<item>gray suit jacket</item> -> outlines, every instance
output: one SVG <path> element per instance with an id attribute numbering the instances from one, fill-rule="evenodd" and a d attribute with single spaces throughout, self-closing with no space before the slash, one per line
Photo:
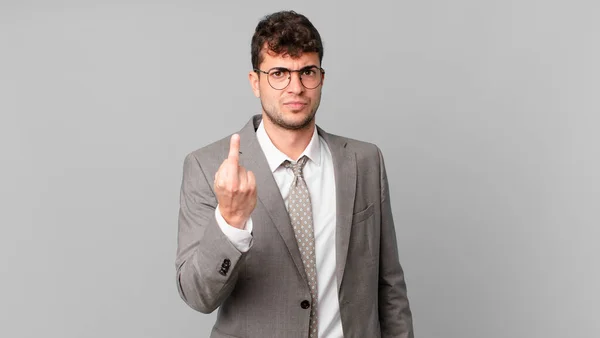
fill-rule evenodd
<path id="1" fill-rule="evenodd" d="M 240 131 L 240 165 L 255 173 L 258 198 L 257 205 L 251 216 L 253 220 L 253 245 L 247 253 L 240 253 L 221 231 L 214 216 L 217 201 L 213 188 L 214 175 L 229 152 L 229 137 L 190 153 L 185 159 L 181 192 L 177 256 L 176 260 L 177 286 L 181 297 L 191 308 L 207 314 L 220 307 L 211 337 L 304 338 L 308 337 L 310 311 L 300 305 L 311 298 L 300 254 L 283 200 L 255 134 L 261 118 L 258 114 Z M 318 128 L 319 135 L 323 137 L 332 153 L 336 185 L 337 210 L 336 245 L 337 279 L 342 325 L 345 338 L 396 337 L 413 338 L 412 317 L 407 297 L 404 276 L 399 261 L 385 168 L 379 149 L 374 145 L 329 134 Z"/>

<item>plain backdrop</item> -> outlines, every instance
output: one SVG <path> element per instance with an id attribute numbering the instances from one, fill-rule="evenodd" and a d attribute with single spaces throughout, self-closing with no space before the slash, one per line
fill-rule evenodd
<path id="1" fill-rule="evenodd" d="M 548 1 L 534 0 L 490 1 L 475 0 L 247 2 L 169 1 L 0 1 L 0 337 L 145 337 L 207 337 L 215 318 L 189 309 L 176 292 L 174 265 L 182 165 L 185 154 L 240 129 L 261 108 L 248 83 L 251 37 L 258 21 L 267 13 L 290 8 L 308 16 L 323 36 L 325 47 L 323 66 L 327 72 L 317 123 L 329 132 L 376 143 L 381 147 L 387 164 L 401 262 L 405 269 L 417 338 L 576 338 L 599 337 L 600 233 L 600 2 L 594 0 Z"/>

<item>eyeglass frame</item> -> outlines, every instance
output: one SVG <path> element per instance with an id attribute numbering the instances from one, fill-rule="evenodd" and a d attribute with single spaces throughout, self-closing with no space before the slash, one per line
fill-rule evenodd
<path id="1" fill-rule="evenodd" d="M 278 90 L 283 90 L 288 87 L 291 82 L 292 73 L 297 72 L 299 76 L 300 81 L 303 87 L 309 90 L 314 89 L 318 87 L 322 84 L 325 73 L 324 69 L 315 65 L 310 65 L 297 70 L 291 70 L 287 68 L 283 67 L 273 67 L 266 71 L 260 70 L 262 69 L 254 68 L 253 70 L 258 73 L 262 73 L 267 75 L 267 82 L 273 89 Z M 290 73 L 288 80 L 288 84 L 280 89 L 276 88 L 270 83 L 268 74 L 275 69 L 282 71 L 286 71 Z M 321 78 L 318 84 L 314 87 L 310 88 L 305 85 L 302 81 L 302 75 L 299 73 L 308 69 L 315 69 L 316 67 L 321 73 Z"/>

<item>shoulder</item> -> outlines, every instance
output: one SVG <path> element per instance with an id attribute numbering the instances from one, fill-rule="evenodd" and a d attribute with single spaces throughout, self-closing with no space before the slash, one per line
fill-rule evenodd
<path id="1" fill-rule="evenodd" d="M 226 136 L 207 145 L 193 151 L 187 155 L 185 161 L 195 160 L 203 166 L 205 165 L 212 167 L 216 164 L 217 169 L 227 157 L 229 150 L 231 137 L 233 133 Z M 246 124 L 243 128 L 235 132 L 240 135 L 242 146 L 247 142 L 252 142 L 251 138 L 255 138 L 255 132 L 256 128 L 260 122 L 260 115 L 254 115 Z"/>
<path id="2" fill-rule="evenodd" d="M 376 144 L 352 138 L 337 135 L 328 133 L 325 133 L 326 143 L 329 139 L 328 146 L 330 142 L 335 145 L 339 145 L 355 153 L 357 158 L 358 159 L 367 158 L 365 159 L 377 160 L 381 155 L 381 150 Z"/>
<path id="3" fill-rule="evenodd" d="M 184 167 L 193 166 L 198 166 L 204 169 L 202 171 L 216 172 L 223 161 L 227 156 L 229 149 L 230 140 L 231 134 L 226 137 L 222 138 L 207 145 L 197 149 L 187 154 L 184 160 Z"/>
<path id="4" fill-rule="evenodd" d="M 193 151 L 188 154 L 187 157 L 194 157 L 200 159 L 221 158 L 223 154 L 227 154 L 229 149 L 231 134 L 229 135 Z"/>
<path id="5" fill-rule="evenodd" d="M 333 147 L 343 148 L 347 154 L 351 154 L 356 162 L 356 167 L 361 176 L 370 176 L 379 177 L 381 172 L 385 171 L 385 166 L 380 148 L 375 144 L 373 143 L 333 134 L 329 134 L 325 133 L 326 142 L 330 148 Z"/>

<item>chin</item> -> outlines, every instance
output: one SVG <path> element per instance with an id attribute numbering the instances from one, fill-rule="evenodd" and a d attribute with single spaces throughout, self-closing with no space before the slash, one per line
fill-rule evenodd
<path id="1" fill-rule="evenodd" d="M 305 110 L 300 111 L 288 111 L 284 112 L 272 121 L 277 125 L 285 129 L 292 130 L 297 130 L 304 129 L 310 126 L 314 118 L 314 114 L 310 114 L 310 112 Z"/>
<path id="2" fill-rule="evenodd" d="M 314 115 L 306 114 L 302 114 L 302 115 L 295 118 L 291 124 L 296 129 L 304 129 L 309 127 L 314 120 Z"/>
<path id="3" fill-rule="evenodd" d="M 287 120 L 294 121 L 303 121 L 307 118 L 309 117 L 310 113 L 307 109 L 302 109 L 304 110 L 289 111 L 285 111 L 283 115 L 283 118 Z"/>

